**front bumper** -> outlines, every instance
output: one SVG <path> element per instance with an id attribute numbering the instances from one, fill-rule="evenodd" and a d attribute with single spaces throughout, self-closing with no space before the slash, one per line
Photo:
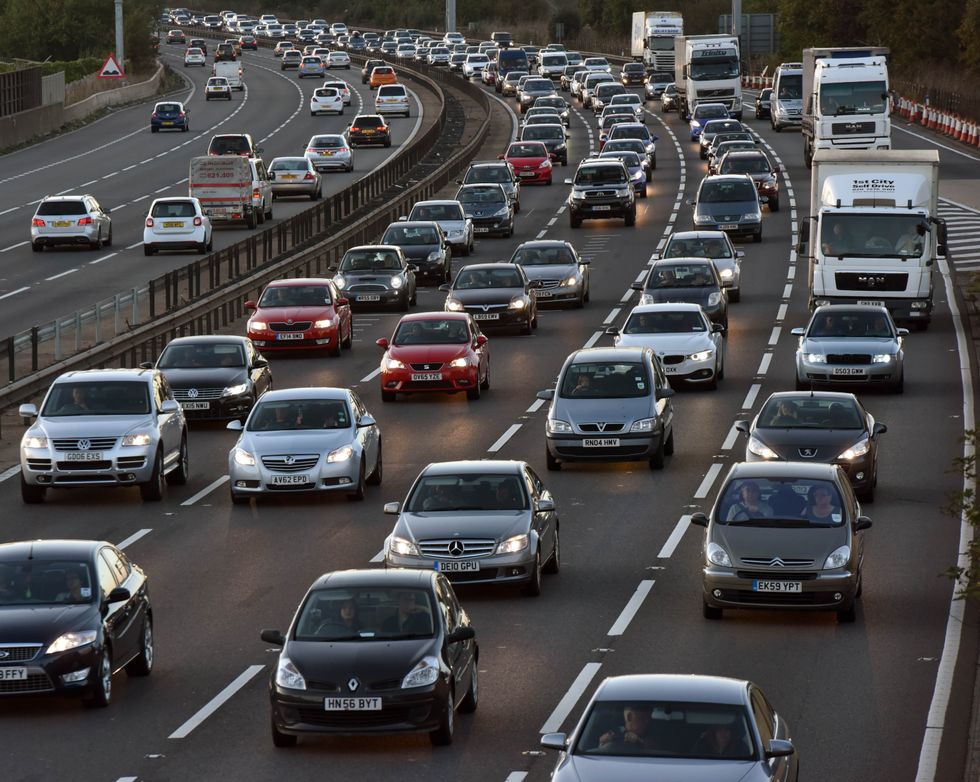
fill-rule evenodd
<path id="1" fill-rule="evenodd" d="M 321 329 L 310 329 L 304 332 L 276 332 L 270 331 L 254 332 L 249 330 L 248 335 L 255 345 L 265 351 L 287 351 L 319 349 L 335 349 L 339 335 L 336 327 Z M 293 338 L 279 339 L 282 334 L 300 334 L 301 338 Z"/>
<path id="2" fill-rule="evenodd" d="M 621 218 L 633 213 L 636 202 L 597 198 L 594 199 L 570 200 L 568 202 L 570 215 L 578 219 L 594 219 Z"/>
<path id="3" fill-rule="evenodd" d="M 699 231 L 718 230 L 723 231 L 733 238 L 746 237 L 753 237 L 757 235 L 761 235 L 762 229 L 762 225 L 761 221 L 741 221 L 737 223 L 724 223 L 716 221 L 711 221 L 707 222 L 694 222 L 693 229 Z"/>
<path id="4" fill-rule="evenodd" d="M 473 316 L 483 331 L 498 328 L 506 328 L 521 327 L 525 325 L 528 319 L 527 308 L 518 309 L 504 308 L 496 308 L 486 311 L 480 306 L 466 306 L 463 310 Z"/>
<path id="5" fill-rule="evenodd" d="M 438 567 L 453 584 L 522 584 L 533 578 L 537 549 L 529 545 L 524 551 L 514 554 L 496 554 L 484 557 L 472 558 L 466 561 L 479 563 L 479 571 L 451 571 Z M 437 561 L 427 557 L 396 555 L 387 550 L 385 560 L 385 566 L 391 568 L 405 568 L 433 570 L 437 564 L 445 561 L 452 563 L 452 557 Z"/>
<path id="6" fill-rule="evenodd" d="M 505 236 L 509 235 L 513 224 L 512 218 L 508 216 L 499 218 L 471 218 L 474 228 L 474 233 L 478 235 L 497 234 Z"/>
<path id="7" fill-rule="evenodd" d="M 579 301 L 582 295 L 582 290 L 584 285 L 584 281 L 579 281 L 572 285 L 562 285 L 546 288 L 540 288 L 536 290 L 537 303 L 539 307 L 545 305 L 557 305 Z"/>
<path id="8" fill-rule="evenodd" d="M 621 461 L 644 460 L 651 458 L 659 449 L 662 436 L 661 432 L 645 433 L 637 435 L 619 432 L 606 435 L 584 435 L 580 434 L 560 435 L 546 434 L 547 449 L 552 456 L 562 461 L 619 462 Z M 587 440 L 601 440 L 604 439 L 616 439 L 619 445 L 602 447 L 587 447 L 583 444 Z"/>
<path id="9" fill-rule="evenodd" d="M 671 380 L 679 380 L 692 383 L 710 382 L 715 376 L 716 357 L 714 353 L 710 357 L 700 360 L 691 360 L 688 355 L 680 356 L 666 356 L 660 358 L 664 371 Z M 672 361 L 678 361 L 675 363 L 667 363 Z"/>
<path id="10" fill-rule="evenodd" d="M 132 485 L 150 480 L 153 473 L 154 458 L 158 444 L 155 440 L 148 446 L 122 446 L 117 443 L 121 438 L 117 437 L 117 442 L 112 448 L 89 453 L 98 453 L 101 458 L 88 461 L 68 461 L 68 455 L 76 452 L 55 450 L 51 448 L 21 448 L 21 464 L 23 480 L 27 484 L 54 488 L 72 486 L 101 485 Z"/>
<path id="11" fill-rule="evenodd" d="M 548 183 L 552 181 L 552 167 L 546 168 L 522 169 L 517 171 L 517 175 L 522 183 L 527 184 Z"/>
<path id="12" fill-rule="evenodd" d="M 0 678 L 5 669 L 26 668 L 26 679 L 0 679 L 0 696 L 17 696 L 51 694 L 70 696 L 83 696 L 89 694 L 96 686 L 102 651 L 98 644 L 88 644 L 68 651 L 54 654 L 46 654 L 43 644 L 38 650 L 37 655 L 29 660 L 0 665 Z M 70 681 L 77 676 L 82 677 L 77 681 Z M 70 677 L 67 682 L 64 677 Z"/>
<path id="13" fill-rule="evenodd" d="M 269 494 L 313 493 L 336 491 L 349 491 L 356 487 L 359 476 L 360 460 L 356 455 L 343 462 L 329 463 L 324 456 L 320 458 L 315 466 L 300 472 L 282 472 L 266 468 L 261 461 L 261 456 L 256 454 L 256 464 L 251 466 L 242 465 L 236 462 L 233 455 L 229 457 L 228 465 L 229 485 L 236 494 L 249 496 Z M 296 483 L 274 483 L 276 479 L 296 480 Z"/>
<path id="14" fill-rule="evenodd" d="M 896 386 L 902 380 L 903 370 L 902 363 L 893 359 L 887 363 L 875 364 L 862 364 L 850 365 L 811 362 L 797 354 L 797 378 L 803 384 L 850 385 L 876 385 L 888 387 Z"/>
<path id="15" fill-rule="evenodd" d="M 188 421 L 197 420 L 213 420 L 218 421 L 225 420 L 244 419 L 253 408 L 255 400 L 254 396 L 251 392 L 246 394 L 206 400 L 183 398 L 179 400 L 185 417 Z M 203 407 L 206 403 L 207 407 Z"/>
<path id="16" fill-rule="evenodd" d="M 411 368 L 401 369 L 382 369 L 380 380 L 382 390 L 408 394 L 415 393 L 456 393 L 471 390 L 477 387 L 479 371 L 475 364 L 464 368 L 450 368 L 444 365 L 440 370 L 426 371 L 415 370 Z M 412 380 L 412 375 L 437 374 L 442 378 L 435 380 Z"/>
<path id="17" fill-rule="evenodd" d="M 848 608 L 854 601 L 858 583 L 858 573 L 843 569 L 796 572 L 792 573 L 726 568 L 710 565 L 703 568 L 703 588 L 704 600 L 707 605 L 718 608 L 750 608 L 824 610 L 839 610 Z M 758 581 L 800 582 L 802 592 L 760 592 L 753 588 Z"/>
<path id="18" fill-rule="evenodd" d="M 828 463 L 839 465 L 848 476 L 852 487 L 858 491 L 870 487 L 874 481 L 874 467 L 871 451 L 858 458 L 851 461 L 835 459 Z M 748 462 L 773 462 L 777 460 L 764 459 L 752 453 L 746 449 L 744 460 Z M 821 460 L 810 460 L 819 462 Z"/>
<path id="19" fill-rule="evenodd" d="M 344 296 L 346 296 L 353 305 L 381 306 L 393 304 L 401 304 L 406 302 L 409 296 L 408 285 L 403 285 L 401 289 L 387 288 L 373 288 L 362 290 L 357 290 L 355 282 L 355 287 L 351 289 L 347 288 L 341 289 Z"/>

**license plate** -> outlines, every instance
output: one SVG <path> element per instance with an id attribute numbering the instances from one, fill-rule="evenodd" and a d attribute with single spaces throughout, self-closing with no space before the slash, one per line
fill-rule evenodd
<path id="1" fill-rule="evenodd" d="M 64 457 L 65 461 L 77 461 L 81 462 L 94 461 L 101 461 L 105 458 L 103 452 L 81 451 L 67 452 Z"/>
<path id="2" fill-rule="evenodd" d="M 334 155 L 334 152 L 330 151 L 325 151 L 327 152 L 321 152 L 320 155 L 322 156 L 329 157 Z"/>
<path id="3" fill-rule="evenodd" d="M 832 370 L 832 374 L 836 376 L 864 376 L 866 372 L 865 368 L 853 367 L 834 367 Z"/>
<path id="4" fill-rule="evenodd" d="M 738 224 L 722 224 L 718 226 L 720 230 L 735 230 L 738 228 Z"/>
<path id="5" fill-rule="evenodd" d="M 595 205 L 591 207 L 594 211 L 610 211 L 612 206 L 608 205 Z"/>
<path id="6" fill-rule="evenodd" d="M 325 710 L 330 711 L 377 711 L 382 709 L 382 701 L 381 697 L 351 697 L 347 698 L 325 698 Z"/>
<path id="7" fill-rule="evenodd" d="M 273 475 L 270 482 L 274 485 L 299 485 L 309 483 L 311 482 L 309 476 L 305 474 L 293 474 L 289 475 Z"/>
<path id="8" fill-rule="evenodd" d="M 884 300 L 858 300 L 857 305 L 875 306 L 884 306 Z"/>
<path id="9" fill-rule="evenodd" d="M 474 228 L 475 233 L 489 233 L 490 229 L 489 227 L 482 227 L 478 226 Z"/>
<path id="10" fill-rule="evenodd" d="M 588 448 L 600 448 L 619 447 L 620 443 L 619 438 L 588 438 L 583 440 L 583 447 Z"/>
<path id="11" fill-rule="evenodd" d="M 364 130 L 361 132 L 365 135 L 372 135 L 376 132 L 373 130 Z"/>
<path id="12" fill-rule="evenodd" d="M 72 225 L 72 221 L 66 221 L 63 220 L 59 221 L 55 221 L 54 224 L 55 227 L 68 227 Z"/>
<path id="13" fill-rule="evenodd" d="M 485 321 L 500 320 L 500 313 L 480 313 L 478 314 L 473 314 L 474 319 L 480 321 Z"/>
<path id="14" fill-rule="evenodd" d="M 185 224 L 181 221 L 168 221 L 163 223 L 163 228 L 182 228 Z"/>
<path id="15" fill-rule="evenodd" d="M 182 401 L 180 404 L 182 409 L 187 410 L 206 410 L 210 409 L 210 403 L 206 401 Z"/>
<path id="16" fill-rule="evenodd" d="M 380 294 L 361 294 L 356 296 L 356 301 L 361 302 L 379 302 L 381 298 Z"/>
<path id="17" fill-rule="evenodd" d="M 753 583 L 753 591 L 759 592 L 782 593 L 802 593 L 802 582 L 798 581 L 773 581 L 755 580 Z"/>
<path id="18" fill-rule="evenodd" d="M 475 561 L 436 561 L 436 569 L 443 572 L 478 572 L 480 569 L 479 563 Z"/>
<path id="19" fill-rule="evenodd" d="M 160 124 L 167 126 L 171 126 L 175 123 L 172 121 L 164 121 Z"/>
<path id="20" fill-rule="evenodd" d="M 536 292 L 537 298 L 550 298 L 555 294 L 551 291 L 546 291 L 540 290 Z"/>
<path id="21" fill-rule="evenodd" d="M 0 668 L 0 681 L 19 681 L 26 680 L 27 676 L 27 671 L 26 667 L 13 667 L 9 668 Z"/>
<path id="22" fill-rule="evenodd" d="M 677 373 L 678 369 L 677 367 L 673 366 L 664 366 L 663 369 L 666 374 L 670 374 Z"/>
<path id="23" fill-rule="evenodd" d="M 414 373 L 410 376 L 412 381 L 441 381 L 443 377 L 442 373 Z"/>
<path id="24" fill-rule="evenodd" d="M 277 340 L 281 341 L 298 340 L 302 340 L 304 336 L 303 332 L 288 332 L 284 333 L 277 333 Z"/>
<path id="25" fill-rule="evenodd" d="M 283 180 L 294 180 L 297 178 L 296 175 L 288 174 L 282 174 L 284 175 L 280 175 Z"/>
<path id="26" fill-rule="evenodd" d="M 521 172 L 520 171 L 519 176 L 523 178 L 530 178 L 535 176 L 535 172 Z"/>

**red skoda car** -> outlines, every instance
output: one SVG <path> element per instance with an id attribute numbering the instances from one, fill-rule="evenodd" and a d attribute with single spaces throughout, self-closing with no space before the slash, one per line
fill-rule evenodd
<path id="1" fill-rule="evenodd" d="M 247 335 L 263 352 L 281 350 L 327 350 L 332 356 L 339 356 L 342 348 L 350 348 L 352 344 L 352 315 L 348 300 L 341 296 L 332 280 L 315 278 L 295 278 L 275 281 L 267 286 L 258 301 L 245 301 L 245 308 L 254 311 L 247 324 Z"/>
<path id="2" fill-rule="evenodd" d="M 381 393 L 383 402 L 394 402 L 398 393 L 442 392 L 455 393 L 465 391 L 469 399 L 476 400 L 490 386 L 488 341 L 469 313 L 429 312 L 403 316 L 391 340 L 380 338 L 376 343 L 386 351 L 381 361 Z"/>
<path id="3" fill-rule="evenodd" d="M 547 148 L 543 142 L 519 141 L 510 144 L 506 153 L 500 157 L 509 163 L 522 183 L 543 183 L 547 185 L 552 185 L 552 172 L 553 168 Z"/>

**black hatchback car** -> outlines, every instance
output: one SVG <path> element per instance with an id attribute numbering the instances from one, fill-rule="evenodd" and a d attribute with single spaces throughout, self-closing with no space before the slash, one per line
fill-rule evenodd
<path id="1" fill-rule="evenodd" d="M 154 662 L 153 618 L 145 573 L 108 542 L 77 540 L 41 540 L 0 544 L 0 695 L 57 694 L 82 697 L 87 706 L 106 707 L 112 698 L 112 675 L 123 667 L 130 676 L 149 676 Z"/>
<path id="2" fill-rule="evenodd" d="M 398 247 L 409 263 L 416 267 L 415 274 L 419 277 L 429 278 L 437 282 L 447 281 L 451 279 L 451 267 L 452 253 L 450 244 L 436 221 L 400 221 L 391 224 L 387 227 L 378 244 Z"/>
<path id="3" fill-rule="evenodd" d="M 279 747 L 294 746 L 299 735 L 428 732 L 433 745 L 449 745 L 455 733 L 455 711 L 474 712 L 478 704 L 478 645 L 470 622 L 445 575 L 431 570 L 344 570 L 320 576 L 310 587 L 285 634 L 277 630 L 262 630 L 262 641 L 284 647 L 269 681 L 272 742 Z"/>
<path id="4" fill-rule="evenodd" d="M 758 94 L 755 104 L 755 119 L 771 118 L 771 108 L 772 88 L 765 88 Z"/>
<path id="5" fill-rule="evenodd" d="M 378 144 L 389 148 L 392 142 L 390 128 L 386 120 L 379 114 L 362 114 L 356 116 L 347 129 L 347 137 L 351 148 L 372 144 Z"/>
<path id="6" fill-rule="evenodd" d="M 475 234 L 487 235 L 493 233 L 507 238 L 513 235 L 515 218 L 513 205 L 502 185 L 494 182 L 484 184 L 465 184 L 456 192 L 455 199 L 462 205 L 465 217 L 473 222 Z"/>
<path id="7" fill-rule="evenodd" d="M 530 281 L 520 265 L 508 263 L 469 264 L 458 272 L 453 283 L 440 286 L 440 290 L 448 293 L 445 305 L 445 311 L 455 312 L 466 311 L 477 321 L 483 329 L 493 328 L 520 327 L 521 334 L 528 335 L 537 325 L 537 301 L 535 289 L 540 286 L 540 281 Z"/>
<path id="8" fill-rule="evenodd" d="M 728 295 L 723 286 L 717 267 L 709 260 L 702 258 L 673 258 L 668 260 L 659 260 L 652 265 L 645 281 L 632 283 L 631 288 L 642 292 L 640 304 L 649 304 L 665 302 L 682 302 L 699 304 L 712 322 L 728 328 Z"/>

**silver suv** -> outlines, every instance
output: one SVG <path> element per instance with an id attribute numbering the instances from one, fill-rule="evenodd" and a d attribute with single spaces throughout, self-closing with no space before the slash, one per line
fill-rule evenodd
<path id="1" fill-rule="evenodd" d="M 107 369 L 69 372 L 60 376 L 52 385 L 39 410 L 32 404 L 20 405 L 21 417 L 36 419 L 23 436 L 20 449 L 22 500 L 29 504 L 42 502 L 48 488 L 118 485 L 138 485 L 143 500 L 154 501 L 162 498 L 164 478 L 169 484 L 184 485 L 188 478 L 187 430 L 184 415 L 162 373 L 153 369 Z"/>
<path id="2" fill-rule="evenodd" d="M 101 207 L 95 198 L 89 195 L 81 196 L 46 197 L 39 203 L 31 224 L 31 247 L 36 252 L 41 252 L 45 246 L 53 246 L 59 244 L 86 244 L 93 249 L 112 245 L 112 227 L 109 210 Z"/>

